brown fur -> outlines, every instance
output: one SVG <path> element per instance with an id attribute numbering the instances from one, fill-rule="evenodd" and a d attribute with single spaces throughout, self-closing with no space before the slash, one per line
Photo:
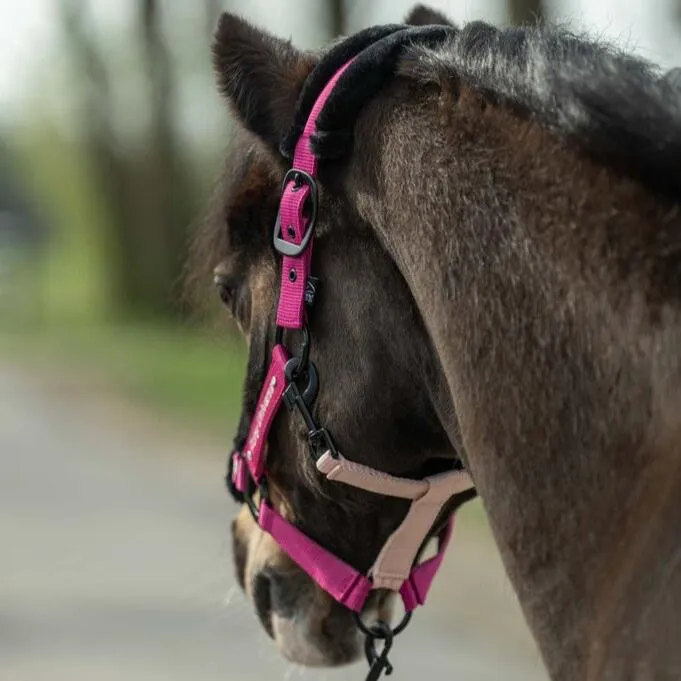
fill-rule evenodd
<path id="1" fill-rule="evenodd" d="M 678 596 L 671 595 L 650 618 L 665 624 L 653 631 L 655 656 L 624 643 L 621 617 L 603 616 L 600 604 L 619 572 L 631 574 L 613 596 L 629 615 L 629 640 L 649 636 L 638 628 L 640 609 L 626 604 L 641 597 L 631 583 L 650 577 L 678 551 L 681 446 L 678 439 L 681 366 L 680 264 L 681 228 L 678 205 L 652 196 L 634 181 L 594 162 L 550 134 L 500 108 L 488 106 L 480 96 L 464 88 L 444 127 L 438 95 L 420 97 L 403 84 L 397 85 L 370 106 L 357 127 L 357 144 L 365 153 L 352 159 L 345 184 L 362 217 L 374 226 L 405 277 L 444 366 L 463 433 L 466 457 L 490 517 L 507 569 L 555 679 L 585 679 L 592 641 L 609 641 L 591 678 L 672 678 L 680 672 Z M 636 493 L 654 465 L 660 467 L 672 490 L 649 486 L 647 494 L 656 502 L 652 508 Z M 418 205 L 424 228 L 416 242 L 410 229 L 412 205 Z M 631 546 L 621 541 L 631 514 L 636 516 Z M 631 658 L 648 661 L 649 675 L 637 675 Z M 447 213 L 451 231 L 438 229 L 438 214 Z M 448 254 L 448 269 L 434 266 L 443 252 Z M 480 208 L 496 203 L 502 210 L 495 216 Z M 601 622 L 596 632 L 588 623 Z"/>

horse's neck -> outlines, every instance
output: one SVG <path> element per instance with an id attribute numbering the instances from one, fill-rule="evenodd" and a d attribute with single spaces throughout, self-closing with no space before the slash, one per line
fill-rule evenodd
<path id="1" fill-rule="evenodd" d="M 662 585 L 641 581 L 661 561 L 678 551 L 677 527 L 681 516 L 679 349 L 681 342 L 679 317 L 654 331 L 649 320 L 652 313 L 635 287 L 660 298 L 643 268 L 649 252 L 639 252 L 650 229 L 671 229 L 640 188 L 612 176 L 576 156 L 536 129 L 502 114 L 473 112 L 462 105 L 453 111 L 449 131 L 420 122 L 421 135 L 415 135 L 407 109 L 381 113 L 383 133 L 375 158 L 380 159 L 379 202 L 365 194 L 359 205 L 375 225 L 410 286 L 444 368 L 470 468 L 487 511 L 508 572 L 548 666 L 556 679 L 604 678 L 626 636 L 638 637 L 648 597 Z M 676 632 L 657 632 L 661 640 L 674 643 L 650 665 L 681 664 L 678 650 L 679 618 L 662 603 L 657 623 L 675 621 Z M 668 403 L 660 400 L 663 380 L 676 367 L 676 385 L 666 385 Z M 676 598 L 681 599 L 679 567 L 667 580 L 676 579 Z M 627 258 L 634 271 L 619 273 Z M 663 525 L 672 513 L 676 527 Z M 625 635 L 623 624 L 635 625 Z M 610 260 L 602 255 L 611 246 Z"/>

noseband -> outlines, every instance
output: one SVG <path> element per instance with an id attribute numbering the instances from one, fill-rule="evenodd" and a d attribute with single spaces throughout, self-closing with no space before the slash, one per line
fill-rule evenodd
<path id="1" fill-rule="evenodd" d="M 365 652 L 371 668 L 368 680 L 378 679 L 382 672 L 390 673 L 392 668 L 386 657 L 395 636 L 405 628 L 414 609 L 424 603 L 433 580 L 441 564 L 452 533 L 454 518 L 453 514 L 439 534 L 437 554 L 420 564 L 419 556 L 444 506 L 460 496 L 470 498 L 474 483 L 464 470 L 455 470 L 417 480 L 395 477 L 344 458 L 336 446 L 330 433 L 316 423 L 312 410 L 318 387 L 317 369 L 309 357 L 310 335 L 306 324 L 307 308 L 314 296 L 314 279 L 310 277 L 312 251 L 318 207 L 317 173 L 319 160 L 313 151 L 311 141 L 318 131 L 318 120 L 329 98 L 354 60 L 353 56 L 334 71 L 317 96 L 295 143 L 291 168 L 285 175 L 278 215 L 274 231 L 274 248 L 282 257 L 280 292 L 276 317 L 277 332 L 269 366 L 246 437 L 241 439 L 231 457 L 227 481 L 229 489 L 238 501 L 247 503 L 257 524 L 274 538 L 284 552 L 324 590 L 354 613 L 357 624 L 366 637 Z M 367 574 L 363 574 L 321 546 L 280 515 L 270 502 L 267 487 L 266 444 L 273 421 L 282 405 L 300 414 L 308 430 L 309 450 L 318 471 L 328 480 L 352 486 L 376 494 L 411 500 L 409 509 L 402 523 L 387 539 Z M 374 589 L 386 589 L 400 594 L 405 610 L 404 620 L 394 629 L 382 621 L 367 627 L 360 615 Z M 284 330 L 303 333 L 302 349 L 298 355 L 290 354 L 283 342 Z M 383 648 L 380 654 L 374 649 L 376 640 L 383 640 Z M 355 54 L 362 52 L 362 45 L 357 44 Z M 405 30 L 392 27 L 392 34 Z"/>

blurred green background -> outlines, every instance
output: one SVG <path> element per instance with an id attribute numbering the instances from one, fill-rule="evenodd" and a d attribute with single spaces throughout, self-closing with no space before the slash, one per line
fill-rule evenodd
<path id="1" fill-rule="evenodd" d="M 2 351 L 28 359 L 106 375 L 114 388 L 171 410 L 178 417 L 212 424 L 227 434 L 233 425 L 245 348 L 215 304 L 208 306 L 209 317 L 199 315 L 181 296 L 181 282 L 188 241 L 208 199 L 228 135 L 229 119 L 213 85 L 209 55 L 211 33 L 220 10 L 230 8 L 305 47 L 318 47 L 336 35 L 378 22 L 401 20 L 412 2 L 311 1 L 298 3 L 294 12 L 283 3 L 210 0 L 46 0 L 23 3 L 18 0 L 2 0 L 0 90 L 4 106 L 0 110 L 0 317 Z M 679 62 L 679 0 L 580 3 L 575 0 L 473 0 L 432 3 L 458 21 L 480 17 L 500 23 L 522 22 L 542 15 L 588 28 L 629 43 L 643 55 L 669 66 Z M 210 300 L 210 282 L 206 282 L 206 300 Z"/>
<path id="2" fill-rule="evenodd" d="M 340 33 L 403 19 L 412 1 L 249 0 L 0 0 L 0 546 L 0 681 L 260 678 L 304 673 L 281 661 L 233 584 L 228 526 L 235 509 L 222 490 L 224 463 L 237 417 L 247 348 L 206 287 L 206 304 L 199 309 L 180 295 L 188 243 L 213 189 L 231 124 L 214 86 L 208 48 L 219 11 L 230 9 L 303 47 L 319 47 Z M 495 551 L 478 501 L 464 509 L 459 535 L 428 607 L 395 659 L 400 678 L 452 668 L 466 679 L 546 679 Z M 667 68 L 681 63 L 680 0 L 440 0 L 429 3 L 459 22 L 482 18 L 502 25 L 543 16 L 610 38 Z M 314 678 L 360 678 L 364 668 L 315 674 Z"/>
<path id="3" fill-rule="evenodd" d="M 21 51 L 31 65 L 21 65 L 21 81 L 8 82 L 6 95 L 14 100 L 4 113 L 0 153 L 0 308 L 2 351 L 26 361 L 89 373 L 110 381 L 111 388 L 171 411 L 179 418 L 209 423 L 229 434 L 234 422 L 244 356 L 243 344 L 225 320 L 219 328 L 182 301 L 182 276 L 188 241 L 208 198 L 229 128 L 226 112 L 214 92 L 209 59 L 210 36 L 221 5 L 216 2 L 86 2 L 79 0 L 57 0 L 51 3 L 5 3 L 7 25 L 23 17 L 27 25 Z"/>

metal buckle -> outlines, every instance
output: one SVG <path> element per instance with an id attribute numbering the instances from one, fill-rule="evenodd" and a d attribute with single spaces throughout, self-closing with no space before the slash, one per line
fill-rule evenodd
<path id="1" fill-rule="evenodd" d="M 313 177 L 304 171 L 292 168 L 287 171 L 282 184 L 282 195 L 291 179 L 296 183 L 292 191 L 299 191 L 303 185 L 307 185 L 310 189 L 310 194 L 308 198 L 311 203 L 311 215 L 308 222 L 302 239 L 299 245 L 286 240 L 281 237 L 281 220 L 279 211 L 275 224 L 273 238 L 273 244 L 276 251 L 285 256 L 296 257 L 305 251 L 313 234 L 316 223 L 318 211 L 318 189 L 316 181 Z"/>

